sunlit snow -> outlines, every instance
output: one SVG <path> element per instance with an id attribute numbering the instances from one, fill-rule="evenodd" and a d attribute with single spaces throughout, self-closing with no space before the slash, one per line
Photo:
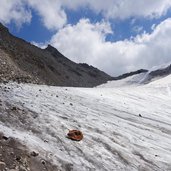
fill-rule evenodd
<path id="1" fill-rule="evenodd" d="M 167 171 L 171 170 L 171 76 L 153 82 L 147 85 L 134 84 L 131 86 L 122 80 L 122 85 L 116 81 L 96 88 L 74 88 L 54 87 L 26 84 L 19 84 L 13 83 L 1 86 L 4 88 L 5 86 L 11 88 L 6 92 L 0 91 L 0 97 L 5 105 L 6 103 L 28 111 L 28 115 L 21 117 L 27 117 L 25 125 L 18 118 L 18 122 L 14 116 L 9 116 L 12 121 L 15 120 L 15 122 L 7 122 L 0 123 L 0 130 L 10 136 L 16 137 L 29 147 L 39 152 L 43 157 L 52 162 L 63 170 L 71 170 L 82 171 L 86 170 L 109 171 L 135 171 L 139 170 L 150 171 Z M 84 139 L 78 143 L 65 137 L 69 129 L 77 129 L 82 131 L 84 135 Z M 6 114 L 1 114 L 2 117 Z"/>

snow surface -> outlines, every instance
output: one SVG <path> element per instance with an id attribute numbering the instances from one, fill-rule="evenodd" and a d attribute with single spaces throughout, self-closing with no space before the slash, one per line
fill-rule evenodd
<path id="1" fill-rule="evenodd" d="M 96 87 L 103 88 L 111 88 L 122 87 L 126 86 L 124 87 L 131 86 L 136 86 L 144 82 L 142 81 L 147 77 L 147 73 L 140 73 L 142 74 L 138 74 L 128 77 L 127 78 L 115 81 L 109 81 L 106 83 L 98 86 Z"/>
<path id="2" fill-rule="evenodd" d="M 106 171 L 170 171 L 171 169 L 171 77 L 161 79 L 147 85 L 131 86 L 123 81 L 110 83 L 97 88 L 76 88 L 54 87 L 25 84 L 19 84 L 13 83 L 1 86 L 11 88 L 6 92 L 0 91 L 0 97 L 3 102 L 27 111 L 23 117 L 27 117 L 25 124 L 21 123 L 20 119 L 8 123 L 0 122 L 0 130 L 6 134 L 17 138 L 31 148 L 36 150 L 46 159 L 54 163 L 62 170 L 69 170 L 80 171 L 89 170 Z M 68 132 L 68 129 L 78 129 L 82 131 L 84 135 L 84 139 L 79 142 L 75 142 L 65 137 Z M 13 121 L 14 117 L 9 115 L 10 120 Z M 32 112 L 36 117 L 32 117 Z M 1 114 L 2 117 L 6 114 Z"/>

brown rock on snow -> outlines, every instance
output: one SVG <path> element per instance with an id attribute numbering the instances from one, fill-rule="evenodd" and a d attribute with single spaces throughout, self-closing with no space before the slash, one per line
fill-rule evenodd
<path id="1" fill-rule="evenodd" d="M 69 130 L 69 133 L 67 135 L 68 138 L 72 140 L 79 141 L 83 139 L 83 135 L 81 131 L 77 130 Z"/>

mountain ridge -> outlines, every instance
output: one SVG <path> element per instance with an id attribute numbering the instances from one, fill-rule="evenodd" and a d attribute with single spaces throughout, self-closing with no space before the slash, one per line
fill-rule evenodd
<path id="1" fill-rule="evenodd" d="M 62 86 L 85 87 L 93 87 L 100 84 L 104 83 L 112 79 L 112 77 L 94 67 L 84 67 L 83 64 L 79 64 L 75 63 L 67 58 L 63 55 L 56 49 L 50 45 L 45 49 L 42 49 L 31 44 L 20 38 L 18 38 L 9 33 L 7 28 L 1 24 L 0 27 L 0 59 L 1 65 L 0 76 L 1 74 L 0 80 L 1 82 L 6 81 L 13 81 L 25 83 L 45 84 L 49 85 Z"/>

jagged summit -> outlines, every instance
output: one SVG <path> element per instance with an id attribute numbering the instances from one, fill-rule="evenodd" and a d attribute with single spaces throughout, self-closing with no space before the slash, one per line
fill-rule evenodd
<path id="1" fill-rule="evenodd" d="M 7 27 L 5 27 L 1 22 L 0 24 L 0 32 L 5 32 L 9 33 L 9 31 Z"/>
<path id="2" fill-rule="evenodd" d="M 59 57 L 63 57 L 65 56 L 56 49 L 56 48 L 49 44 L 48 45 L 45 49 L 45 50 L 49 52 L 53 55 Z"/>

